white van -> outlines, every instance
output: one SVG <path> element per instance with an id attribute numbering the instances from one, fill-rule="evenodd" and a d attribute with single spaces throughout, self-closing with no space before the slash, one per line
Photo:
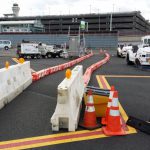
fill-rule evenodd
<path id="1" fill-rule="evenodd" d="M 11 41 L 9 40 L 0 40 L 0 48 L 5 48 L 3 49 L 8 50 L 10 47 L 11 49 Z"/>

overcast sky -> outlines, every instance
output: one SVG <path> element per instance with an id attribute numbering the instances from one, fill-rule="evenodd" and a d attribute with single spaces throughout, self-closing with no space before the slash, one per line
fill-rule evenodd
<path id="1" fill-rule="evenodd" d="M 137 11 L 141 11 L 142 14 L 145 18 L 150 20 L 150 0 L 1 0 L 0 16 L 3 16 L 4 13 L 12 13 L 12 12 L 11 8 L 13 3 L 18 3 L 20 7 L 20 16 L 39 15 L 55 15 L 72 14 L 76 14 L 95 13 L 103 13 L 112 12 L 112 11 L 116 12 Z"/>

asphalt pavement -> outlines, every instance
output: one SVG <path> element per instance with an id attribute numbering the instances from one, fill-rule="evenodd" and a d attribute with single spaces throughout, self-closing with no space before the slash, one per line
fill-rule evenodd
<path id="1" fill-rule="evenodd" d="M 57 87 L 60 82 L 64 79 L 65 75 L 65 71 L 61 71 L 46 77 L 34 83 L 29 87 L 20 95 L 4 108 L 0 112 L 0 141 L 10 140 L 22 138 L 38 136 L 52 134 L 50 120 L 55 108 L 57 99 Z M 150 95 L 149 91 L 150 87 L 150 78 L 111 78 L 111 77 L 106 79 L 108 80 L 110 85 L 114 85 L 119 92 L 119 99 L 121 103 L 128 115 L 132 115 L 141 119 L 145 120 L 149 120 L 150 108 L 150 104 L 149 100 Z M 89 150 L 121 150 L 119 149 L 126 150 L 150 150 L 150 136 L 141 132 L 136 133 L 138 134 L 133 134 L 125 136 L 121 136 L 105 138 L 89 140 L 85 141 L 69 143 L 48 146 L 46 147 L 34 148 L 32 149 L 47 150 L 59 150 L 57 149 L 66 150 L 84 150 L 82 149 Z M 100 68 L 94 72 L 90 81 L 89 85 L 98 86 L 95 75 L 150 75 L 150 70 L 140 70 L 133 66 L 127 66 L 124 58 L 117 58 L 113 53 L 110 62 Z M 47 67 L 52 65 L 56 65 L 68 61 L 60 58 L 56 58 L 58 59 L 31 60 L 32 69 L 39 70 Z M 84 71 L 89 66 L 103 58 L 98 55 L 90 58 L 80 63 L 84 66 Z"/>
<path id="2" fill-rule="evenodd" d="M 0 56 L 0 68 L 4 68 L 5 66 L 5 62 L 8 61 L 10 65 L 15 65 L 17 63 L 13 61 L 11 57 L 7 56 L 4 57 Z"/>

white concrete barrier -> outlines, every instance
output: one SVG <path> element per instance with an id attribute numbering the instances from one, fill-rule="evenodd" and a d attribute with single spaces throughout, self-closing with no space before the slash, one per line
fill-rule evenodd
<path id="1" fill-rule="evenodd" d="M 52 117 L 51 116 L 52 130 L 55 131 L 59 131 L 60 128 L 67 128 L 69 132 L 70 131 L 75 131 L 75 129 L 77 129 L 79 118 L 82 98 L 84 93 L 84 89 L 83 70 L 83 66 L 79 65 L 72 70 L 72 75 L 70 79 L 65 78 L 60 84 L 59 83 L 58 90 L 57 103 L 55 111 Z"/>
<path id="2" fill-rule="evenodd" d="M 32 83 L 32 77 L 30 67 L 30 62 L 24 62 L 23 64 L 19 64 L 11 66 L 8 69 L 4 68 L 0 69 L 0 109 L 4 107 L 5 105 L 11 101 L 18 95 L 26 88 Z"/>

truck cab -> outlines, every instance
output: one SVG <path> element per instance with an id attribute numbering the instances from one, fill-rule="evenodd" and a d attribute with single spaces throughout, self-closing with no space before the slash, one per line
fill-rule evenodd
<path id="1" fill-rule="evenodd" d="M 118 57 L 122 57 L 125 58 L 127 54 L 127 51 L 132 49 L 132 45 L 131 44 L 127 45 L 123 44 L 119 44 L 121 45 L 118 45 L 117 51 L 117 55 Z"/>
<path id="2" fill-rule="evenodd" d="M 143 66 L 150 66 L 150 36 L 145 36 L 143 37 L 142 38 L 142 42 L 141 44 L 137 46 L 133 46 L 131 50 L 128 50 L 126 60 L 128 65 L 134 64 L 138 67 Z"/>
<path id="3" fill-rule="evenodd" d="M 54 58 L 58 56 L 59 57 L 61 57 L 61 53 L 64 51 L 60 48 L 59 48 L 55 45 L 48 45 L 43 43 L 39 43 L 39 47 L 38 45 L 39 51 L 40 51 L 43 58 L 46 56 L 49 58 L 52 58 L 50 57 Z"/>

